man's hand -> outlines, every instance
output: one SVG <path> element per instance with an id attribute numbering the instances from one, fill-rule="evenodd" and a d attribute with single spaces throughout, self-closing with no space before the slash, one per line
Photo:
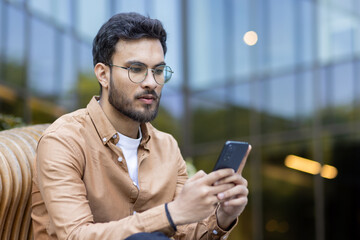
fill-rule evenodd
<path id="1" fill-rule="evenodd" d="M 179 225 L 197 222 L 209 216 L 213 211 L 219 201 L 218 194 L 225 193 L 235 185 L 231 182 L 214 185 L 222 179 L 230 179 L 236 173 L 231 169 L 223 169 L 207 174 L 201 170 L 186 182 L 180 194 L 176 197 L 174 201 L 168 204 L 169 211 L 176 226 Z"/>
<path id="2" fill-rule="evenodd" d="M 229 189 L 217 194 L 217 197 L 220 202 L 220 205 L 217 211 L 217 216 L 218 224 L 222 229 L 227 230 L 238 216 L 242 213 L 248 201 L 247 197 L 249 192 L 247 186 L 248 184 L 246 179 L 241 176 L 242 172 L 246 162 L 248 156 L 251 150 L 250 144 L 248 150 L 237 172 L 230 176 L 222 179 L 214 184 L 215 186 L 219 186 L 223 185 L 228 186 L 228 184 L 232 184 L 232 187 Z"/>

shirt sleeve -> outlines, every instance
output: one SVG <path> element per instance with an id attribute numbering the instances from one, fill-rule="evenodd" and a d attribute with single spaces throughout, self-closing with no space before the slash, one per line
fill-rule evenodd
<path id="1" fill-rule="evenodd" d="M 217 221 L 216 214 L 217 208 L 215 208 L 212 214 L 207 218 L 197 223 L 188 224 L 179 226 L 177 226 L 177 231 L 173 237 L 175 239 L 183 240 L 198 239 L 204 240 L 211 239 L 226 239 L 230 233 L 234 228 L 237 224 L 238 220 L 234 222 L 230 230 L 226 231 L 222 229 L 218 226 Z M 188 178 L 186 167 L 186 163 L 179 153 L 178 165 L 179 165 L 176 193 L 175 197 L 180 193 L 183 186 Z"/>
<path id="2" fill-rule="evenodd" d="M 53 230 L 58 239 L 90 239 L 94 240 L 101 239 L 123 239 L 137 232 L 148 232 L 161 231 L 168 235 L 172 235 L 173 231 L 167 219 L 164 206 L 163 204 L 140 213 L 115 221 L 104 223 L 94 223 L 93 216 L 86 195 L 86 189 L 82 179 L 84 166 L 85 162 L 76 145 L 76 141 L 66 138 L 60 138 L 50 133 L 43 137 L 39 143 L 37 151 L 36 168 L 38 185 L 50 219 L 54 228 Z"/>

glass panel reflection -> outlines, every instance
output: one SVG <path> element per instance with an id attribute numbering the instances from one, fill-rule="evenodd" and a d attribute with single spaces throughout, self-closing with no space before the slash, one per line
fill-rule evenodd
<path id="1" fill-rule="evenodd" d="M 282 131 L 294 128 L 295 127 L 294 123 L 296 115 L 295 93 L 300 90 L 295 88 L 295 80 L 294 75 L 288 75 L 284 76 L 271 78 L 267 80 L 262 82 L 262 95 L 260 96 L 262 99 L 262 104 L 263 117 L 262 115 L 263 128 L 262 130 L 267 133 L 271 132 Z"/>
<path id="2" fill-rule="evenodd" d="M 287 239 L 316 239 L 310 236 L 315 236 L 314 195 L 313 183 L 314 177 L 313 175 L 297 171 L 286 167 L 284 163 L 287 156 L 291 154 L 307 158 L 312 158 L 311 149 L 312 145 L 311 141 L 303 141 L 305 142 L 282 143 L 278 144 L 274 143 L 262 148 L 263 174 L 263 197 L 264 219 L 264 239 L 272 240 Z"/>
<path id="3" fill-rule="evenodd" d="M 10 85 L 17 86 L 25 87 L 25 71 L 26 71 L 24 63 L 25 61 L 24 57 L 25 51 L 25 35 L 24 18 L 24 14 L 20 11 L 12 6 L 8 6 L 6 16 L 8 16 L 6 23 L 7 23 L 6 29 L 8 30 L 4 37 L 6 38 L 4 43 L 6 44 L 3 50 L 5 55 L 2 59 L 6 61 L 4 68 L 5 79 Z"/>
<path id="4" fill-rule="evenodd" d="M 58 93 L 59 89 L 56 88 L 55 77 L 55 33 L 54 29 L 47 24 L 40 21 L 36 19 L 32 18 L 31 21 L 31 37 L 30 41 L 31 45 L 30 52 L 30 58 L 28 75 L 29 81 L 29 86 L 32 92 L 37 94 L 39 96 L 51 96 Z"/>
<path id="5" fill-rule="evenodd" d="M 270 63 L 272 68 L 276 69 L 276 68 L 292 66 L 295 60 L 295 31 L 294 16 L 293 12 L 295 8 L 294 7 L 295 2 L 286 0 L 280 0 L 269 3 L 270 11 L 270 17 L 269 21 L 270 33 L 269 38 Z"/>

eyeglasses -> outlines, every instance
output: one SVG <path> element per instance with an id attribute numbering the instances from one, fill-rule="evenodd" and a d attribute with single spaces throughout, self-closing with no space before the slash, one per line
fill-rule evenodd
<path id="1" fill-rule="evenodd" d="M 135 83 L 140 83 L 145 80 L 146 77 L 148 73 L 148 69 L 146 65 L 139 63 L 134 63 L 129 66 L 130 67 L 125 67 L 112 64 L 108 65 L 128 70 L 128 76 L 131 81 Z M 152 69 L 150 69 L 157 84 L 162 85 L 163 85 L 171 79 L 173 71 L 172 70 L 169 66 L 165 65 L 160 65 Z"/>

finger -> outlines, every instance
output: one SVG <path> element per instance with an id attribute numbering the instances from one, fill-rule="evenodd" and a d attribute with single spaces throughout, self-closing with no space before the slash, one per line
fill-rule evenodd
<path id="1" fill-rule="evenodd" d="M 226 201 L 233 198 L 236 198 L 244 196 L 248 196 L 249 190 L 248 192 L 248 188 L 242 185 L 238 185 L 225 191 L 217 194 L 218 199 L 222 201 Z"/>
<path id="2" fill-rule="evenodd" d="M 237 171 L 237 173 L 242 174 L 242 172 L 246 163 L 249 153 L 250 154 L 252 147 L 249 143 L 248 148 L 248 149 L 243 159 L 242 160 L 242 161 Z"/>
<path id="3" fill-rule="evenodd" d="M 236 185 L 243 185 L 247 187 L 248 185 L 248 183 L 246 179 L 244 178 L 239 174 L 234 174 L 234 175 L 224 178 L 214 183 L 215 186 L 223 184 L 232 183 L 234 183 Z"/>
<path id="4" fill-rule="evenodd" d="M 212 186 L 215 182 L 220 180 L 220 179 L 228 177 L 235 174 L 234 170 L 229 168 L 225 169 L 222 169 L 214 171 L 209 174 L 205 177 L 204 178 L 205 183 L 210 186 L 211 184 Z"/>
<path id="5" fill-rule="evenodd" d="M 202 178 L 203 177 L 207 175 L 203 170 L 199 170 L 198 172 L 191 177 L 188 181 L 190 182 L 195 181 Z"/>
<path id="6" fill-rule="evenodd" d="M 219 195 L 217 194 L 222 193 L 234 187 L 234 184 L 232 183 L 227 183 L 229 184 L 224 184 L 216 186 L 210 186 L 209 194 L 212 195 Z"/>
<path id="7" fill-rule="evenodd" d="M 248 201 L 248 200 L 247 196 L 241 196 L 239 197 L 230 199 L 221 203 L 225 206 L 243 206 L 247 205 Z"/>

